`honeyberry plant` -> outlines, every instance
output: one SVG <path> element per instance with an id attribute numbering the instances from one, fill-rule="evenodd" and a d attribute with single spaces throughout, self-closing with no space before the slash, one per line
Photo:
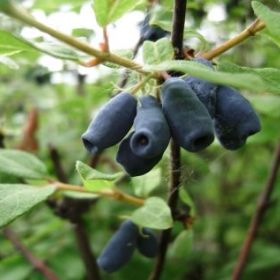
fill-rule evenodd
<path id="1" fill-rule="evenodd" d="M 237 1 L 227 1 L 222 5 L 216 1 L 201 2 L 181 0 L 147 1 L 143 0 L 45 1 L 22 1 L 0 0 L 0 90 L 1 94 L 0 161 L 0 224 L 2 231 L 0 238 L 0 279 L 93 279 L 263 279 L 279 279 L 280 255 L 278 228 L 280 224 L 278 170 L 280 162 L 279 125 L 280 59 L 279 55 L 280 29 L 279 1 L 253 1 L 246 6 Z M 70 9 L 73 17 L 83 7 L 92 8 L 90 15 L 95 18 L 104 40 L 97 47 L 90 43 L 97 31 L 77 26 L 70 34 L 39 19 L 33 11 L 40 9 L 50 16 L 60 9 Z M 138 24 L 139 37 L 134 49 L 113 50 L 111 29 L 119 20 L 137 12 L 145 16 Z M 215 7 L 222 7 L 227 17 L 207 30 L 208 18 Z M 81 71 L 87 68 L 96 73 L 102 69 L 111 70 L 93 83 Z M 64 77 L 71 73 L 72 83 L 55 82 L 55 77 Z M 42 32 L 33 40 L 27 38 L 28 28 Z M 51 69 L 52 60 L 64 66 L 59 70 Z M 49 62 L 48 68 L 42 66 L 43 58 Z M 213 41 L 207 31 L 218 36 Z"/>

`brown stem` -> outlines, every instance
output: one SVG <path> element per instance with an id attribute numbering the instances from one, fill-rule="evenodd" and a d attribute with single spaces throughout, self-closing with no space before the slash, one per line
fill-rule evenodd
<path id="1" fill-rule="evenodd" d="M 38 143 L 36 135 L 38 128 L 38 120 L 39 116 L 37 108 L 33 107 L 31 110 L 28 114 L 28 116 L 25 124 L 23 130 L 23 134 L 21 142 L 18 146 L 18 149 L 25 150 L 23 151 L 36 152 L 38 149 Z"/>
<path id="2" fill-rule="evenodd" d="M 172 43 L 175 53 L 175 59 L 181 59 L 184 57 L 183 50 L 183 43 L 184 25 L 185 21 L 187 0 L 175 0 L 174 6 L 172 34 L 171 33 Z M 180 162 L 180 148 L 172 138 L 171 143 L 171 155 L 170 168 L 171 166 L 170 183 L 168 200 L 168 204 L 171 210 L 173 218 L 175 215 L 178 199 L 178 186 L 179 188 L 181 174 L 180 169 L 181 169 Z M 164 266 L 168 247 L 170 240 L 172 229 L 167 229 L 161 233 L 159 241 L 159 250 L 156 261 L 154 269 L 150 275 L 148 280 L 159 280 L 163 271 Z"/>
<path id="3" fill-rule="evenodd" d="M 183 49 L 183 45 L 184 27 L 186 10 L 187 0 L 176 0 L 174 4 L 173 21 L 172 31 L 171 38 L 172 44 L 174 48 L 175 54 L 175 59 L 182 59 L 184 58 Z"/>
<path id="4" fill-rule="evenodd" d="M 86 269 L 87 277 L 88 280 L 99 280 L 100 278 L 99 271 L 94 254 L 93 253 L 90 245 L 90 241 L 85 229 L 84 225 L 82 220 L 81 219 L 74 224 L 73 225 L 73 229 L 75 234 L 76 240 L 84 265 Z"/>
<path id="5" fill-rule="evenodd" d="M 85 75 L 78 73 L 77 74 L 77 88 L 76 88 L 77 90 L 76 91 L 78 96 L 84 96 L 85 94 L 85 83 L 86 75 Z"/>
<path id="6" fill-rule="evenodd" d="M 42 260 L 37 257 L 34 256 L 31 251 L 23 245 L 17 236 L 13 231 L 11 228 L 7 227 L 3 230 L 3 232 L 7 239 L 9 239 L 13 245 L 23 256 L 25 258 L 30 262 L 33 267 L 43 275 L 44 275 L 46 279 L 51 280 L 59 280 L 59 279 L 55 274 Z"/>
<path id="7" fill-rule="evenodd" d="M 277 177 L 277 173 L 280 165 L 280 141 L 276 147 L 274 154 L 274 158 L 271 167 L 270 172 L 265 185 L 263 191 L 259 196 L 255 213 L 252 218 L 247 234 L 242 246 L 237 262 L 232 275 L 232 280 L 239 280 L 243 271 L 248 260 L 251 248 L 253 242 L 256 237 L 257 231 L 260 226 L 266 210 L 268 209 L 269 202 L 275 183 Z"/>
<path id="8" fill-rule="evenodd" d="M 243 31 L 232 38 L 211 50 L 202 54 L 201 56 L 209 60 L 210 60 L 220 55 L 235 46 L 241 43 L 251 36 L 253 36 L 258 32 L 265 28 L 265 23 L 259 19 L 256 19 L 256 20 L 243 30 Z"/>
<path id="9" fill-rule="evenodd" d="M 169 191 L 168 204 L 171 210 L 173 218 L 175 216 L 178 199 L 178 193 L 180 181 L 181 174 L 180 167 L 181 163 L 180 162 L 180 148 L 172 139 L 171 144 L 171 170 L 170 187 Z M 172 231 L 172 229 L 167 229 L 161 233 L 159 244 L 159 252 L 157 257 L 155 266 L 154 270 L 150 276 L 148 280 L 156 280 L 160 279 L 160 277 L 163 271 L 165 260 L 166 255 Z"/>
<path id="10" fill-rule="evenodd" d="M 65 172 L 63 167 L 61 163 L 61 160 L 60 155 L 57 149 L 51 145 L 49 145 L 49 154 L 50 158 L 52 161 L 54 167 L 54 171 L 56 175 L 59 180 L 60 181 L 66 183 L 68 182 L 68 179 Z"/>

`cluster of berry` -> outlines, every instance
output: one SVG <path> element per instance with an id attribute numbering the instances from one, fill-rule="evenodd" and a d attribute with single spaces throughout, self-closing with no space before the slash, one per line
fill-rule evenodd
<path id="1" fill-rule="evenodd" d="M 116 158 L 130 176 L 138 176 L 147 173 L 160 161 L 168 145 L 171 136 L 178 145 L 190 152 L 197 152 L 202 150 L 213 142 L 215 133 L 222 146 L 233 151 L 245 144 L 247 138 L 260 130 L 260 122 L 258 117 L 248 100 L 235 90 L 229 87 L 216 85 L 204 80 L 189 76 L 185 79 L 177 78 L 171 78 L 166 80 L 161 87 L 161 104 L 152 96 L 144 96 L 140 98 L 138 108 L 136 98 L 130 94 L 123 92 L 113 98 L 106 104 L 102 108 L 95 118 L 90 124 L 86 132 L 81 136 L 87 150 L 94 154 L 121 141 L 133 125 L 134 130 L 121 142 Z M 212 68 L 212 63 L 204 59 L 196 60 Z"/>
<path id="2" fill-rule="evenodd" d="M 151 258 L 155 257 L 157 253 L 158 249 L 158 242 L 156 237 L 151 229 L 145 228 L 141 230 L 133 223 L 129 219 L 128 221 L 123 222 L 118 230 L 109 241 L 101 253 L 97 260 L 97 263 L 100 268 L 109 273 L 115 272 L 126 264 L 131 258 L 136 247 L 140 253 L 146 257 Z"/>

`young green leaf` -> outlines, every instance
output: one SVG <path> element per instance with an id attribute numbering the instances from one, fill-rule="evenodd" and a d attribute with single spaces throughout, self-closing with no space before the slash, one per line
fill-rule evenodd
<path id="1" fill-rule="evenodd" d="M 229 73 L 231 74 L 225 72 L 215 71 L 199 63 L 193 61 L 189 61 L 179 60 L 175 61 L 169 60 L 171 61 L 166 61 L 161 63 L 157 65 L 147 65 L 143 68 L 148 71 L 160 71 L 173 70 L 182 72 L 187 73 L 191 75 L 214 83 L 227 85 L 235 87 L 240 88 L 248 89 L 254 91 L 262 92 L 266 90 L 266 87 L 263 81 L 259 77 L 258 75 L 252 74 L 247 74 Z"/>
<path id="2" fill-rule="evenodd" d="M 103 173 L 96 170 L 87 165 L 80 161 L 76 161 L 76 169 L 78 172 L 83 182 L 85 188 L 92 191 L 98 191 L 102 189 L 108 189 L 113 187 L 114 186 L 114 182 L 113 181 L 120 177 L 123 173 L 107 174 Z"/>
<path id="3" fill-rule="evenodd" d="M 0 184 L 0 227 L 2 227 L 13 221 L 15 219 L 24 214 L 41 202 L 42 202 L 55 192 L 56 188 L 52 186 L 42 187 L 35 187 L 27 185 L 19 184 Z"/>
<path id="4" fill-rule="evenodd" d="M 156 197 L 150 197 L 145 201 L 144 205 L 133 212 L 131 218 L 132 221 L 140 226 L 155 229 L 167 229 L 171 227 L 173 223 L 170 209 L 169 207 L 163 199 Z"/>
<path id="5" fill-rule="evenodd" d="M 117 0 L 113 1 L 109 0 L 95 0 L 93 3 L 93 7 L 96 18 L 97 21 L 100 26 L 103 27 L 115 21 L 128 12 L 132 10 L 137 6 L 143 2 L 143 0 Z"/>
<path id="6" fill-rule="evenodd" d="M 278 12 L 273 11 L 259 1 L 253 1 L 252 4 L 253 9 L 255 13 L 260 19 L 264 21 L 267 27 L 269 36 L 276 44 L 280 46 L 280 13 Z"/>
<path id="7" fill-rule="evenodd" d="M 41 161 L 33 155 L 29 153 L 17 150 L 0 149 L 0 172 L 4 174 L 12 175 L 18 178 L 41 179 L 47 176 L 47 170 L 43 162 Z"/>
<path id="8" fill-rule="evenodd" d="M 193 231 L 191 230 L 184 230 L 178 235 L 170 247 L 170 249 L 168 253 L 169 255 L 169 257 L 176 259 L 184 259 L 190 254 L 192 250 L 193 238 Z"/>
<path id="9" fill-rule="evenodd" d="M 86 59 L 87 56 L 80 53 L 72 48 L 65 45 L 45 42 L 37 42 L 29 41 L 19 36 L 17 36 L 3 30 L 0 30 L 0 54 L 5 55 L 9 55 L 9 56 L 23 52 L 41 52 L 57 58 L 64 59 L 62 60 L 80 61 Z"/>
<path id="10" fill-rule="evenodd" d="M 147 173 L 142 176 L 134 177 L 132 177 L 132 182 L 134 190 L 134 193 L 138 196 L 142 197 L 146 197 L 157 187 L 158 187 L 161 181 L 161 169 L 157 168 L 156 168 Z"/>
<path id="11" fill-rule="evenodd" d="M 158 64 L 162 62 L 167 60 L 171 60 L 173 57 L 174 52 L 171 44 L 170 40 L 166 38 L 163 38 L 155 42 L 147 41 L 144 42 L 143 49 L 143 58 L 145 63 L 148 64 Z"/>

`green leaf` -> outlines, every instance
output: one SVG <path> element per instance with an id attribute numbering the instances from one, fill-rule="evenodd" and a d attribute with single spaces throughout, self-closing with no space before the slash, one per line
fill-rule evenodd
<path id="1" fill-rule="evenodd" d="M 264 95 L 260 95 L 262 96 L 250 96 L 250 101 L 254 106 L 255 109 L 259 112 L 266 115 L 271 117 L 278 118 L 280 117 L 280 109 L 279 111 L 280 105 L 280 96 Z"/>
<path id="2" fill-rule="evenodd" d="M 190 206 L 190 214 L 194 214 L 195 212 L 195 205 L 192 199 L 187 191 L 182 187 L 180 187 L 179 192 L 179 196 L 181 201 L 187 205 Z"/>
<path id="3" fill-rule="evenodd" d="M 97 21 L 100 26 L 103 27 L 115 21 L 121 17 L 128 12 L 132 10 L 144 1 L 142 0 L 113 0 L 115 1 L 109 0 L 95 0 L 93 4 L 93 7 L 96 18 Z"/>
<path id="4" fill-rule="evenodd" d="M 280 94 L 280 79 L 279 81 L 280 74 L 280 70 L 275 68 L 256 68 L 244 67 L 231 63 L 219 63 L 218 68 L 220 70 L 226 72 L 234 73 L 251 74 L 258 76 L 262 81 L 264 87 L 265 87 L 264 91 L 267 92 L 278 94 Z"/>
<path id="5" fill-rule="evenodd" d="M 146 197 L 157 187 L 158 187 L 161 181 L 161 169 L 157 168 L 158 169 L 154 169 L 151 171 L 142 176 L 134 177 L 132 177 L 132 182 L 134 190 L 134 193 L 138 196 L 142 197 Z"/>
<path id="6" fill-rule="evenodd" d="M 193 241 L 193 231 L 191 230 L 184 230 L 179 234 L 170 247 L 169 252 L 169 257 L 176 259 L 180 258 L 184 259 L 191 254 Z"/>
<path id="7" fill-rule="evenodd" d="M 147 41 L 144 42 L 143 47 L 143 58 L 145 63 L 148 64 L 158 64 L 164 61 L 172 59 L 174 54 L 173 48 L 169 39 L 165 38 L 163 38 L 155 42 Z"/>
<path id="8" fill-rule="evenodd" d="M 194 61 L 188 61 L 180 60 L 174 61 L 166 61 L 157 65 L 146 65 L 143 70 L 152 71 L 160 71 L 173 70 L 182 72 L 187 73 L 191 75 L 214 83 L 227 85 L 239 88 L 242 88 L 254 91 L 262 92 L 266 90 L 266 87 L 263 82 L 258 75 L 252 74 L 247 74 L 229 73 L 231 74 L 225 72 L 215 71 L 201 64 Z"/>
<path id="9" fill-rule="evenodd" d="M 18 178 L 40 179 L 44 178 L 48 174 L 46 168 L 43 162 L 42 162 L 37 158 L 33 155 L 29 153 L 17 150 L 0 149 L 0 172 L 5 174 L 12 175 Z"/>
<path id="10" fill-rule="evenodd" d="M 16 54 L 21 51 L 36 51 L 32 46 L 32 45 L 22 38 L 19 37 L 14 35 L 9 32 L 2 30 L 0 30 L 0 53 L 9 55 Z"/>
<path id="11" fill-rule="evenodd" d="M 100 172 L 95 169 L 94 169 L 80 161 L 76 161 L 76 169 L 78 172 L 83 182 L 85 188 L 92 191 L 98 191 L 104 189 L 109 189 L 113 187 L 114 185 L 114 180 L 115 180 L 120 177 L 123 173 L 107 174 Z"/>
<path id="12" fill-rule="evenodd" d="M 6 12 L 5 11 L 9 10 L 10 5 L 12 1 L 10 0 L 0 0 L 0 11 Z"/>
<path id="13" fill-rule="evenodd" d="M 278 12 L 273 11 L 266 6 L 260 2 L 256 1 L 253 1 L 252 4 L 253 9 L 255 13 L 260 19 L 264 21 L 268 30 L 268 33 L 273 41 L 280 46 L 280 13 Z"/>
<path id="14" fill-rule="evenodd" d="M 144 205 L 133 212 L 131 217 L 132 221 L 140 226 L 156 229 L 167 229 L 171 227 L 172 227 L 173 221 L 172 222 L 171 212 L 169 207 L 163 199 L 156 197 L 151 197 L 146 200 Z"/>
<path id="15" fill-rule="evenodd" d="M 55 192 L 56 188 L 52 186 L 42 187 L 35 187 L 27 185 L 19 184 L 0 184 L 0 228 L 6 225 L 15 219 L 24 214 L 41 202 L 42 202 Z"/>
<path id="16" fill-rule="evenodd" d="M 37 42 L 29 41 L 19 36 L 17 36 L 3 30 L 0 30 L 0 54 L 4 55 L 8 55 L 10 56 L 16 54 L 20 52 L 41 52 L 60 59 L 75 61 L 79 61 L 83 60 L 88 56 L 86 56 L 72 48 L 63 44 L 50 43 L 46 42 Z"/>
<path id="17" fill-rule="evenodd" d="M 6 56 L 1 56 L 0 54 L 0 63 L 5 65 L 9 67 L 10 69 L 14 69 L 15 70 L 19 68 L 18 64 L 12 59 Z"/>

